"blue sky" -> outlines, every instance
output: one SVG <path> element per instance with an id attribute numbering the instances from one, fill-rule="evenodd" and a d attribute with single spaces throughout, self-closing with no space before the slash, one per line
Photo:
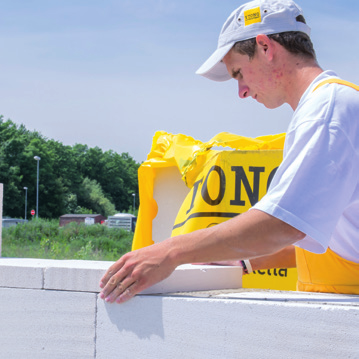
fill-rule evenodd
<path id="1" fill-rule="evenodd" d="M 45 136 L 69 145 L 80 143 L 120 152 L 127 152 L 138 162 L 145 160 L 155 131 L 162 130 L 172 133 L 183 133 L 204 141 L 223 131 L 250 137 L 285 132 L 293 112 L 287 104 L 275 110 L 269 110 L 251 99 L 239 100 L 235 80 L 219 84 L 193 74 L 215 49 L 220 29 L 227 16 L 243 2 L 224 0 L 136 0 L 96 0 L 14 0 L 10 1 L 0 0 L 0 41 L 2 53 L 0 59 L 0 114 L 31 130 L 35 129 Z M 358 30 L 359 2 L 352 0 L 338 0 L 316 1 L 298 1 L 312 30 L 312 38 L 320 65 L 325 69 L 334 70 L 343 78 L 359 84 L 359 49 L 356 34 Z"/>

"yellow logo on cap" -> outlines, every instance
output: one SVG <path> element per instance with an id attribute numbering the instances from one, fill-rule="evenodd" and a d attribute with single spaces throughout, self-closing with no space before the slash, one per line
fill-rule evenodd
<path id="1" fill-rule="evenodd" d="M 244 13 L 245 26 L 247 26 L 254 23 L 261 22 L 261 18 L 260 7 L 258 7 L 253 9 L 247 10 Z"/>

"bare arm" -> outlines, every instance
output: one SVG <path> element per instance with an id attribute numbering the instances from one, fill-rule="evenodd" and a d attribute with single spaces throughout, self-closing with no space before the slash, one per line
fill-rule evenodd
<path id="1" fill-rule="evenodd" d="M 295 268 L 296 264 L 295 249 L 293 245 L 291 245 L 272 255 L 259 257 L 251 259 L 252 270 L 270 269 L 273 268 Z"/>
<path id="2" fill-rule="evenodd" d="M 278 252 L 273 254 L 252 258 L 250 262 L 253 271 L 258 270 L 262 270 L 274 268 L 295 268 L 296 264 L 295 249 L 293 245 L 289 245 L 291 246 L 286 247 Z M 221 265 L 226 266 L 241 266 L 241 260 L 235 259 L 237 260 L 233 260 L 215 261 L 209 262 L 193 263 L 196 264 Z"/>
<path id="3" fill-rule="evenodd" d="M 101 280 L 100 285 L 102 289 L 100 296 L 110 302 L 124 302 L 143 290 L 169 276 L 178 265 L 189 263 L 237 259 L 249 259 L 261 256 L 274 254 L 286 247 L 304 238 L 304 234 L 291 226 L 272 216 L 257 210 L 252 210 L 219 225 L 171 238 L 160 243 L 126 254 L 110 267 Z"/>

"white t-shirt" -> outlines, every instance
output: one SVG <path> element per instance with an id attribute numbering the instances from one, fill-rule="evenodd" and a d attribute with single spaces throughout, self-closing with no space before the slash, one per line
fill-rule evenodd
<path id="1" fill-rule="evenodd" d="M 283 160 L 274 177 L 267 194 L 253 207 L 276 217 L 291 225 L 307 235 L 304 239 L 296 243 L 297 246 L 315 253 L 324 253 L 328 246 L 337 254 L 350 261 L 359 262 L 359 92 L 345 85 L 327 84 L 312 92 L 315 86 L 325 79 L 337 76 L 333 71 L 326 71 L 317 77 L 302 96 L 288 129 L 285 143 Z"/>

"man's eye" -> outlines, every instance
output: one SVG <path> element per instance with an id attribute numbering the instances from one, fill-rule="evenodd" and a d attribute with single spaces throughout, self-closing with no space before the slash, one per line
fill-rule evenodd
<path id="1" fill-rule="evenodd" d="M 237 79 L 237 77 L 242 78 L 242 75 L 240 70 L 236 71 L 234 71 L 232 75 L 233 75 L 233 78 Z"/>

